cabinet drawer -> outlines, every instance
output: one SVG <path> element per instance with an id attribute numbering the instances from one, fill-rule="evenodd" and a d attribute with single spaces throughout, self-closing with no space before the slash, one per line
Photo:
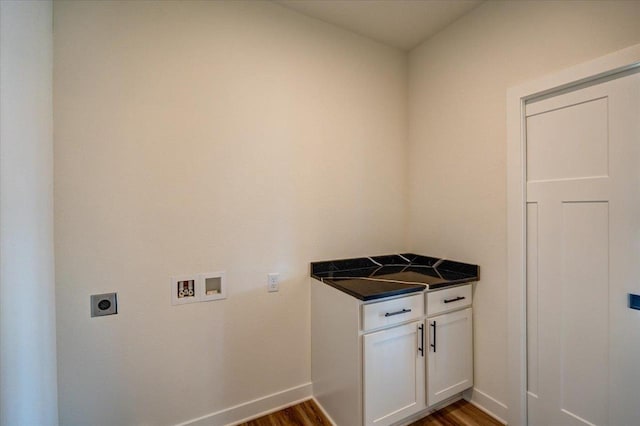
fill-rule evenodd
<path id="1" fill-rule="evenodd" d="M 437 314 L 462 308 L 472 304 L 472 287 L 471 283 L 466 285 L 430 292 L 426 294 L 427 302 L 427 316 L 430 317 Z"/>
<path id="2" fill-rule="evenodd" d="M 419 318 L 423 315 L 424 309 L 423 294 L 420 293 L 415 295 L 386 301 L 368 304 L 362 306 L 362 327 L 365 331 L 389 325 L 397 324 L 403 322 Z"/>

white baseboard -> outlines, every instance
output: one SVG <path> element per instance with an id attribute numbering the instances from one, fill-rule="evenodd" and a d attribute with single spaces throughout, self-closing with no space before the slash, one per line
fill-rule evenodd
<path id="1" fill-rule="evenodd" d="M 310 382 L 243 403 L 175 425 L 176 426 L 231 426 L 272 413 L 312 398 L 312 385 Z"/>
<path id="2" fill-rule="evenodd" d="M 468 401 L 497 420 L 506 425 L 507 423 L 506 419 L 508 412 L 508 407 L 503 403 L 474 387 L 471 389 L 463 393 L 464 399 Z"/>
<path id="3" fill-rule="evenodd" d="M 306 383 L 301 385 L 243 403 L 175 425 L 176 426 L 233 426 L 280 410 L 299 403 L 312 398 L 321 410 L 334 426 L 336 425 L 319 402 L 312 395 L 312 383 Z M 505 420 L 508 410 L 507 406 L 494 398 L 476 388 L 473 388 L 463 393 L 465 399 L 503 424 L 508 424 Z M 426 415 L 438 407 L 434 407 L 430 410 L 426 410 L 416 415 L 416 419 Z M 442 403 L 446 405 L 460 398 L 458 395 Z M 410 419 L 404 419 L 403 424 Z M 411 421 L 415 420 L 412 415 Z"/>
<path id="4" fill-rule="evenodd" d="M 333 426 L 337 426 L 336 424 L 328 413 L 320 403 L 315 397 L 312 397 L 313 400 L 319 408 L 324 415 L 329 421 Z"/>

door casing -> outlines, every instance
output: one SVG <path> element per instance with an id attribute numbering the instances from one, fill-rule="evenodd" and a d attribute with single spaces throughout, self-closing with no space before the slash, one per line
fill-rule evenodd
<path id="1" fill-rule="evenodd" d="M 508 387 L 509 393 L 507 421 L 509 425 L 527 425 L 526 388 L 527 363 L 526 356 L 526 180 L 526 162 L 524 105 L 528 100 L 560 92 L 635 69 L 640 69 L 640 44 L 639 44 L 543 77 L 539 79 L 508 89 L 507 94 L 507 269 L 508 291 Z"/>

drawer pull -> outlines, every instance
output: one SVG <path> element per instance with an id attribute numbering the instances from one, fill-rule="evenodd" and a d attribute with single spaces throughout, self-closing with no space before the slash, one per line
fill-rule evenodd
<path id="1" fill-rule="evenodd" d="M 398 311 L 390 313 L 385 313 L 384 317 L 390 317 L 396 315 L 407 313 L 411 312 L 411 309 L 404 309 L 404 308 L 400 311 Z"/>
<path id="2" fill-rule="evenodd" d="M 467 297 L 461 296 L 456 297 L 451 299 L 445 299 L 444 301 L 445 305 L 447 303 L 455 302 L 461 300 L 463 300 Z"/>

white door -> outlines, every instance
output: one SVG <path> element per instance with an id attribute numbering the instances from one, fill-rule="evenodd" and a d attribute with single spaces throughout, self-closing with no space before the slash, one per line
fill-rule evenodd
<path id="1" fill-rule="evenodd" d="M 425 408 L 425 394 L 424 321 L 418 321 L 364 335 L 364 395 L 365 425 L 389 425 Z"/>
<path id="2" fill-rule="evenodd" d="M 428 396 L 427 403 L 431 406 L 465 390 L 473 386 L 473 357 L 472 334 L 472 309 L 468 308 L 428 319 L 429 335 L 427 380 Z"/>
<path id="3" fill-rule="evenodd" d="M 640 311 L 629 309 L 628 293 L 640 293 L 640 74 L 634 74 L 526 104 L 527 182 L 527 361 L 528 420 L 530 425 L 599 425 L 621 426 L 640 425 Z"/>

